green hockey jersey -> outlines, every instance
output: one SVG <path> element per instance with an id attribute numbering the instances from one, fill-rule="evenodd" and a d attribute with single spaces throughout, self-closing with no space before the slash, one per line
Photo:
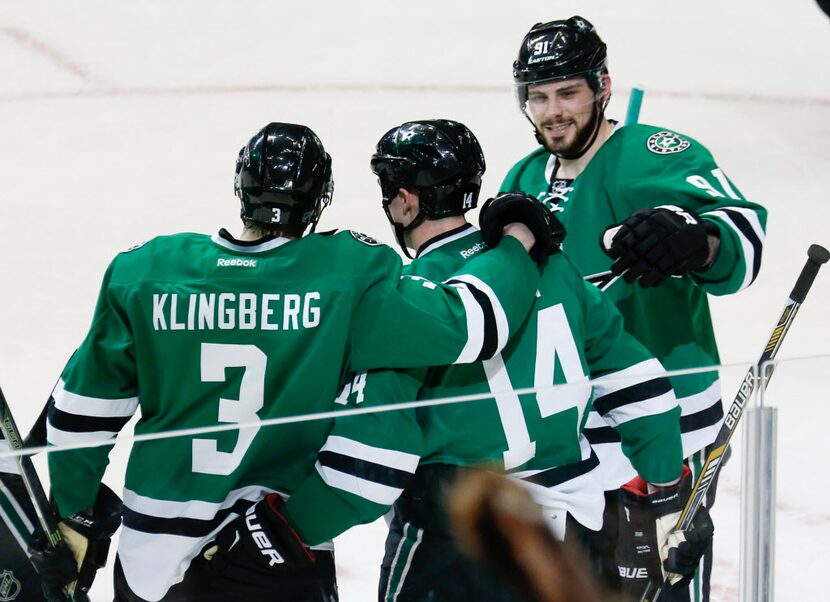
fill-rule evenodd
<path id="1" fill-rule="evenodd" d="M 557 178 L 558 160 L 542 147 L 520 160 L 509 172 L 500 189 L 506 191 L 522 191 L 541 199 L 558 217 L 569 232 L 563 247 L 586 278 L 607 292 L 624 316 L 625 327 L 670 370 L 715 366 L 720 363 L 706 294 L 727 295 L 749 286 L 759 273 L 767 212 L 760 205 L 747 201 L 721 170 L 705 147 L 687 136 L 653 126 L 637 124 L 617 128 L 575 180 Z M 599 239 L 606 227 L 617 224 L 637 209 L 670 204 L 690 209 L 717 225 L 720 232 L 720 249 L 712 267 L 686 277 L 666 279 L 659 287 L 646 289 L 610 277 L 611 260 L 600 250 Z M 723 414 L 717 371 L 671 377 L 682 410 L 681 423 L 685 456 L 689 456 L 715 440 Z M 626 465 L 619 452 L 618 437 L 592 414 L 585 431 L 603 461 L 621 467 L 606 487 L 615 488 L 633 476 L 633 469 Z"/>
<path id="2" fill-rule="evenodd" d="M 644 478 L 659 484 L 678 478 L 682 461 L 677 402 L 660 363 L 622 328 L 622 318 L 612 302 L 597 288 L 585 282 L 566 254 L 551 255 L 530 317 L 499 355 L 482 363 L 426 370 L 378 371 L 357 374 L 338 400 L 348 407 L 363 408 L 397 402 L 462 396 L 466 402 L 338 418 L 317 460 L 316 471 L 286 502 L 284 512 L 306 542 L 320 543 L 351 526 L 381 516 L 404 490 L 419 465 L 446 464 L 457 466 L 491 465 L 522 480 L 541 504 L 562 518 L 564 509 L 592 530 L 601 527 L 604 498 L 597 457 L 582 433 L 587 408 L 592 401 L 603 421 L 622 436 L 624 450 Z M 423 247 L 407 272 L 431 280 L 439 280 L 461 267 L 484 247 L 478 229 L 469 224 L 434 238 Z M 536 393 L 518 395 L 515 390 L 538 388 Z"/>
<path id="3" fill-rule="evenodd" d="M 113 437 L 140 406 L 136 436 L 167 432 L 171 437 L 134 442 L 130 455 L 124 490 L 124 523 L 118 553 L 129 586 L 145 600 L 159 600 L 171 585 L 180 581 L 190 561 L 220 527 L 272 490 L 289 495 L 310 471 L 331 426 L 326 419 L 265 427 L 260 420 L 329 411 L 346 374 L 356 369 L 475 361 L 496 354 L 524 320 L 538 285 L 540 271 L 512 237 L 442 283 L 402 276 L 402 261 L 392 249 L 358 233 L 312 234 L 297 240 L 277 238 L 255 243 L 241 243 L 222 230 L 217 236 L 187 234 L 159 237 L 117 256 L 106 272 L 89 333 L 64 370 L 54 392 L 47 425 L 50 445 L 76 445 Z M 106 466 L 109 446 L 49 453 L 52 492 L 63 516 L 91 506 Z M 229 431 L 171 436 L 177 431 L 221 424 L 241 426 Z"/>

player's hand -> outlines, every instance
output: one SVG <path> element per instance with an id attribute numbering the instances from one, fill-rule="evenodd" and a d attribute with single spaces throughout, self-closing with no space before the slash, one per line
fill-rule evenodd
<path id="1" fill-rule="evenodd" d="M 105 566 L 112 536 L 121 524 L 123 504 L 120 498 L 109 487 L 101 483 L 93 508 L 88 511 L 77 513 L 63 519 L 58 526 L 65 541 L 74 555 L 78 569 L 78 579 L 74 591 L 86 594 L 89 590 L 99 569 Z"/>
<path id="2" fill-rule="evenodd" d="M 41 580 L 45 598 L 50 601 L 72 600 L 64 591 L 67 587 L 78 579 L 77 563 L 74 556 L 65 541 L 59 541 L 54 547 L 49 544 L 47 537 L 40 529 L 36 529 L 28 545 L 28 555 Z"/>
<path id="3" fill-rule="evenodd" d="M 258 595 L 270 587 L 276 587 L 290 575 L 303 573 L 314 567 L 316 560 L 314 552 L 305 546 L 280 511 L 285 502 L 280 495 L 272 493 L 248 509 L 245 515 L 237 518 L 220 530 L 214 542 L 202 554 L 207 561 L 204 569 L 220 591 L 250 592 L 252 596 Z"/>
<path id="4" fill-rule="evenodd" d="M 33 565 L 43 580 L 51 599 L 70 599 L 56 594 L 65 590 L 72 593 L 72 600 L 87 600 L 87 594 L 94 580 L 97 570 L 105 565 L 111 538 L 121 523 L 123 505 L 119 497 L 106 485 L 101 483 L 93 508 L 63 518 L 58 526 L 63 539 L 53 547 L 48 546 L 45 535 L 37 530 L 29 545 L 29 554 Z"/>
<path id="5" fill-rule="evenodd" d="M 558 250 L 561 243 L 565 236 L 565 229 L 556 217 L 534 198 L 521 192 L 503 192 L 485 202 L 479 214 L 479 224 L 484 242 L 490 247 L 496 246 L 505 233 L 505 227 L 512 223 L 520 223 L 526 225 L 533 235 L 535 243 L 529 251 L 531 256 L 537 264 L 542 265 L 550 254 Z"/>
<path id="6" fill-rule="evenodd" d="M 693 577 L 703 555 L 713 538 L 714 528 L 706 506 L 701 506 L 696 513 L 690 529 L 683 531 L 674 529 L 691 492 L 693 484 L 689 468 L 685 465 L 682 477 L 678 483 L 668 487 L 651 487 L 639 476 L 622 486 L 622 504 L 629 523 L 642 522 L 640 526 L 634 525 L 633 532 L 642 534 L 643 541 L 630 543 L 639 550 L 650 550 L 651 554 L 638 552 L 652 579 L 656 581 L 666 580 L 673 585 L 686 582 Z"/>
<path id="7" fill-rule="evenodd" d="M 633 283 L 636 279 L 644 287 L 657 286 L 667 277 L 674 275 L 684 275 L 692 271 L 704 269 L 714 261 L 719 243 L 719 230 L 715 224 L 701 218 L 693 211 L 675 206 L 668 205 L 635 211 L 620 224 L 609 227 L 603 233 L 600 243 L 603 251 L 616 261 L 610 268 L 615 275 L 622 275 L 626 282 Z"/>

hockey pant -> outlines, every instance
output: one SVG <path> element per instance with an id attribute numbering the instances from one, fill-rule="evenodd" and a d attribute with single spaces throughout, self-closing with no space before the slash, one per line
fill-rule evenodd
<path id="1" fill-rule="evenodd" d="M 477 564 L 467 559 L 458 549 L 450 534 L 442 504 L 445 488 L 463 468 L 437 464 L 420 466 L 413 479 L 394 506 L 382 564 L 378 590 L 379 602 L 451 602 L 465 600 L 480 602 L 523 602 L 512 589 L 508 589 L 501 581 Z M 585 529 L 569 516 L 566 529 L 566 540 L 573 540 L 575 544 L 583 545 Z"/>
<path id="2" fill-rule="evenodd" d="M 170 588 L 162 600 L 166 602 L 338 602 L 338 597 L 335 572 L 334 556 L 332 552 L 315 550 L 317 561 L 317 571 L 311 580 L 308 576 L 290 576 L 285 578 L 285 582 L 259 595 L 252 595 L 249 590 L 243 593 L 232 591 L 224 591 L 216 587 L 204 569 L 205 561 L 200 555 L 194 559 L 184 577 L 183 581 Z M 148 602 L 132 592 L 127 583 L 119 560 L 116 558 L 114 577 L 115 602 Z"/>

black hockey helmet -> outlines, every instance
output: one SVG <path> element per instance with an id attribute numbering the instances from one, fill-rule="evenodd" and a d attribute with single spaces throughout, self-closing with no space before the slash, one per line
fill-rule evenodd
<path id="1" fill-rule="evenodd" d="M 474 134 L 463 124 L 449 120 L 424 120 L 407 122 L 390 130 L 381 138 L 371 159 L 371 169 L 378 176 L 385 206 L 397 195 L 399 188 L 417 191 L 422 214 L 437 218 L 463 214 L 476 206 L 482 177 L 486 167 L 482 149 Z"/>
<path id="2" fill-rule="evenodd" d="M 574 16 L 566 20 L 558 20 L 534 25 L 523 39 L 517 59 L 513 64 L 513 78 L 516 85 L 519 104 L 523 109 L 527 98 L 527 88 L 529 84 L 546 82 L 579 76 L 583 76 L 593 91 L 598 92 L 604 89 L 603 75 L 607 72 L 607 54 L 605 45 L 590 22 L 579 16 Z"/>
<path id="3" fill-rule="evenodd" d="M 279 225 L 287 230 L 301 233 L 311 224 L 313 231 L 323 209 L 330 203 L 333 190 L 331 158 L 314 132 L 306 126 L 286 123 L 270 123 L 257 133 L 239 153 L 236 164 L 234 187 L 236 196 L 241 200 L 241 218 L 257 223 L 270 226 Z"/>

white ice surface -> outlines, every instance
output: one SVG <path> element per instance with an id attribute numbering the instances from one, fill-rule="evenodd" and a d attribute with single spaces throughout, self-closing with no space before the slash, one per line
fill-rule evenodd
<path id="1" fill-rule="evenodd" d="M 220 225 L 239 230 L 231 182 L 235 153 L 256 130 L 271 120 L 307 123 L 315 129 L 334 158 L 335 202 L 322 219 L 321 228 L 354 227 L 392 244 L 368 162 L 374 143 L 386 129 L 408 119 L 443 117 L 465 121 L 480 138 L 489 164 L 482 197 L 495 193 L 506 170 L 533 147 L 532 135 L 512 100 L 510 67 L 522 36 L 533 23 L 580 14 L 593 21 L 609 46 L 614 89 L 610 115 L 623 117 L 629 87 L 640 84 L 647 90 L 640 121 L 671 127 L 703 141 L 747 197 L 766 204 L 770 217 L 763 269 L 757 282 L 742 294 L 711 300 L 723 362 L 748 364 L 759 354 L 812 241 L 830 245 L 830 77 L 830 22 L 811 0 L 786 3 L 748 0 L 671 3 L 656 0 L 527 2 L 423 1 L 410 3 L 374 0 L 298 2 L 251 0 L 224 2 L 146 0 L 134 3 L 87 0 L 67 3 L 33 0 L 0 4 L 0 380 L 22 429 L 28 430 L 67 358 L 87 330 L 101 276 L 113 254 L 153 235 L 186 230 L 213 233 Z M 820 600 L 827 595 L 820 582 L 830 551 L 830 524 L 823 461 L 830 447 L 824 429 L 830 415 L 826 404 L 830 359 L 782 365 L 767 394 L 780 409 L 777 583 L 778 600 Z M 725 468 L 717 511 L 715 600 L 737 600 L 740 475 L 738 457 Z M 374 600 L 384 527 L 378 523 L 352 531 L 337 541 L 342 601 Z M 829 353 L 830 274 L 821 274 L 779 357 L 788 358 Z M 106 481 L 119 487 L 126 454 L 126 448 L 116 450 Z M 724 370 L 724 395 L 729 400 L 745 367 Z M 101 575 L 94 589 L 94 600 L 110 599 L 110 576 Z"/>

